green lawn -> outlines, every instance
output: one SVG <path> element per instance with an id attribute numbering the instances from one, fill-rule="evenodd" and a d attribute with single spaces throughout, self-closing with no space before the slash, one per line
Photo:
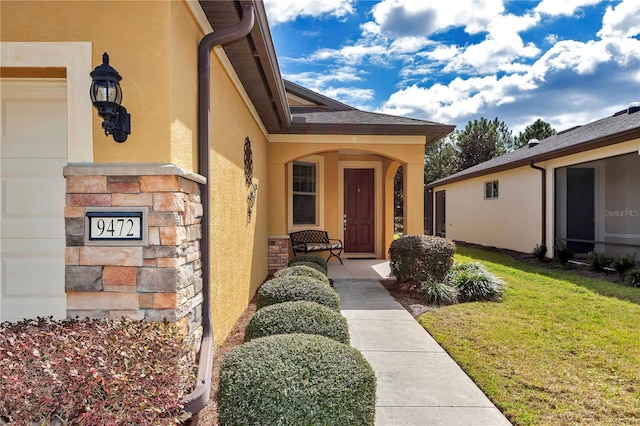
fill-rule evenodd
<path id="1" fill-rule="evenodd" d="M 450 354 L 512 422 L 517 425 L 564 424 L 610 424 L 621 425 L 640 424 L 640 288 L 631 288 L 600 280 L 585 278 L 564 269 L 550 269 L 517 261 L 506 255 L 458 246 L 457 262 L 480 261 L 493 273 L 503 279 L 507 287 L 503 301 L 498 303 L 486 302 L 462 304 L 439 308 L 420 317 L 419 321 Z"/>

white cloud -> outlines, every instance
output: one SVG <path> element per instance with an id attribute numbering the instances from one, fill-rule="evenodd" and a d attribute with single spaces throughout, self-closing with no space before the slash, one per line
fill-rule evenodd
<path id="1" fill-rule="evenodd" d="M 445 67 L 445 71 L 456 72 L 465 70 L 478 72 L 482 74 L 489 74 L 499 71 L 514 70 L 514 61 L 518 58 L 534 58 L 540 54 L 540 50 L 532 43 L 524 43 L 519 33 L 535 26 L 539 20 L 539 16 L 532 15 L 517 16 L 510 14 L 496 16 L 488 26 L 488 34 L 485 40 L 477 44 L 467 47 L 464 52 L 457 56 Z"/>
<path id="2" fill-rule="evenodd" d="M 577 10 L 583 7 L 594 5 L 600 2 L 602 0 L 543 0 L 534 8 L 535 12 L 553 16 L 563 15 L 566 16 L 571 16 L 575 14 Z"/>
<path id="3" fill-rule="evenodd" d="M 360 109 L 368 109 L 366 103 L 374 99 L 375 93 L 374 89 L 365 89 L 353 87 L 339 87 L 335 88 L 331 86 L 321 90 L 321 93 L 331 98 L 339 100 L 341 102 Z"/>
<path id="4" fill-rule="evenodd" d="M 500 71 L 506 71 L 512 69 L 517 65 L 512 62 L 519 57 L 526 58 L 532 58 L 538 55 L 540 51 L 534 44 L 530 43 L 525 45 L 520 37 L 516 34 L 512 34 L 511 37 L 489 38 L 478 44 L 472 45 L 465 49 L 463 53 L 453 58 L 444 68 L 444 72 L 476 72 L 482 74 L 491 74 Z"/>
<path id="5" fill-rule="evenodd" d="M 635 39 L 616 39 L 611 38 L 598 41 L 591 41 L 584 43 L 576 41 L 568 40 L 558 42 L 539 59 L 531 68 L 531 73 L 538 76 L 543 76 L 551 71 L 570 70 L 580 75 L 593 73 L 599 65 L 610 62 L 622 67 L 626 67 L 628 63 L 640 61 L 640 41 Z"/>
<path id="6" fill-rule="evenodd" d="M 354 6 L 355 0 L 264 0 L 265 7 L 269 18 L 270 25 L 274 26 L 286 22 L 293 21 L 299 17 L 319 17 L 326 15 L 338 18 L 343 18 L 354 13 Z"/>
<path id="7" fill-rule="evenodd" d="M 437 8 L 430 2 L 410 0 L 384 0 L 371 8 L 376 21 L 361 25 L 361 38 L 354 43 L 337 49 L 319 49 L 304 60 L 309 62 L 320 61 L 334 61 L 347 64 L 360 64 L 365 62 L 381 65 L 400 62 L 409 67 L 402 73 L 404 78 L 411 79 L 410 69 L 417 70 L 417 77 L 427 68 L 420 61 L 427 60 L 441 62 L 446 72 L 489 74 L 499 71 L 509 71 L 520 70 L 524 64 L 514 63 L 517 58 L 535 58 L 541 51 L 532 43 L 525 43 L 518 34 L 537 25 L 540 19 L 539 15 L 529 14 L 522 16 L 503 14 L 504 8 L 501 1 L 484 1 L 481 8 L 476 1 L 455 2 L 452 7 Z M 475 32 L 482 31 L 487 33 L 485 40 L 477 44 L 463 47 L 441 45 L 429 39 L 426 35 L 456 26 Z"/>
<path id="8" fill-rule="evenodd" d="M 320 49 L 313 53 L 307 60 L 313 62 L 318 61 L 335 60 L 333 61 L 349 64 L 359 64 L 366 58 L 370 58 L 374 61 L 378 58 L 385 58 L 388 52 L 387 47 L 383 45 L 361 43 L 353 45 L 345 46 L 339 49 Z"/>
<path id="9" fill-rule="evenodd" d="M 494 75 L 466 78 L 456 77 L 447 84 L 437 83 L 428 88 L 414 84 L 393 93 L 378 111 L 389 114 L 405 115 L 448 123 L 454 123 L 484 115 L 489 116 L 493 112 L 502 119 L 505 114 L 514 115 L 513 108 L 522 109 L 521 117 L 530 117 L 538 113 L 559 130 L 610 114 L 612 109 L 625 106 L 619 102 L 629 94 L 624 93 L 627 87 L 633 91 L 640 85 L 640 72 L 633 74 L 625 69 L 636 69 L 640 64 L 640 40 L 630 39 L 608 39 L 584 43 L 575 41 L 562 41 L 557 43 L 531 66 L 522 69 L 518 72 L 501 76 Z M 523 128 L 535 121 L 536 117 L 522 125 L 527 119 L 520 119 L 516 125 Z M 603 67 L 612 72 L 602 72 Z"/>
<path id="10" fill-rule="evenodd" d="M 494 17 L 504 12 L 503 0 L 464 0 L 450 1 L 444 8 L 440 3 L 421 0 L 384 0 L 372 7 L 372 13 L 376 24 L 379 28 L 381 33 L 393 36 L 427 36 L 452 27 L 464 27 L 469 34 L 474 34 L 484 31 Z"/>
<path id="11" fill-rule="evenodd" d="M 607 37 L 632 37 L 640 34 L 640 0 L 625 0 L 614 7 L 608 6 L 604 15 L 602 28 L 597 35 L 602 38 Z"/>
<path id="12" fill-rule="evenodd" d="M 282 75 L 285 79 L 293 81 L 311 90 L 322 92 L 326 86 L 333 82 L 342 83 L 349 83 L 363 81 L 356 69 L 352 67 L 328 68 L 324 73 L 314 72 L 307 72 L 292 74 L 291 73 Z"/>

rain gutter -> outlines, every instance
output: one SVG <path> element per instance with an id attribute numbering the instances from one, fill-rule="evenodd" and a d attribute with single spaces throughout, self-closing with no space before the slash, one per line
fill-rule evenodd
<path id="1" fill-rule="evenodd" d="M 235 25 L 207 34 L 200 42 L 198 48 L 198 140 L 199 174 L 206 178 L 206 182 L 201 189 L 201 201 L 203 206 L 201 254 L 202 260 L 203 298 L 202 320 L 203 334 L 201 344 L 196 386 L 193 392 L 186 396 L 184 400 L 185 410 L 193 414 L 197 413 L 208 403 L 210 396 L 213 361 L 214 345 L 212 327 L 210 315 L 210 266 L 211 258 L 210 254 L 209 207 L 210 200 L 209 193 L 210 169 L 210 99 L 211 79 L 210 64 L 211 52 L 214 47 L 244 38 L 252 30 L 254 23 L 254 7 L 252 3 L 244 3 L 241 21 Z"/>
<path id="2" fill-rule="evenodd" d="M 541 218 L 541 228 L 542 232 L 541 243 L 546 246 L 546 197 L 547 193 L 546 188 L 546 170 L 545 168 L 534 165 L 534 161 L 530 161 L 530 167 L 537 170 L 541 171 L 542 185 L 541 191 L 542 195 L 541 206 L 542 211 Z"/>

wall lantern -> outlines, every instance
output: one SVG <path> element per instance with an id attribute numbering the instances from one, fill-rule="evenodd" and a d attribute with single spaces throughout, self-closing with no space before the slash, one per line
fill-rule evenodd
<path id="1" fill-rule="evenodd" d="M 98 111 L 99 116 L 104 119 L 102 125 L 106 135 L 113 135 L 114 140 L 121 143 L 125 141 L 130 133 L 130 115 L 125 108 L 121 105 L 122 97 L 122 91 L 119 82 L 122 78 L 114 68 L 109 65 L 109 57 L 106 51 L 103 55 L 103 63 L 95 68 L 90 74 L 93 80 L 90 89 L 90 95 L 93 105 Z"/>

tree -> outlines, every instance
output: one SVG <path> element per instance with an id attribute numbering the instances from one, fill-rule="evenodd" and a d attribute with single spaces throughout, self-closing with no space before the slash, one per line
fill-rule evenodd
<path id="1" fill-rule="evenodd" d="M 470 121 L 462 131 L 456 131 L 455 135 L 457 155 L 456 156 L 456 171 L 460 171 L 481 163 L 510 151 L 514 149 L 514 137 L 504 122 L 500 121 L 496 118 L 490 121 L 483 117 L 478 120 Z"/>
<path id="2" fill-rule="evenodd" d="M 452 136 L 448 136 L 425 148 L 425 183 L 427 184 L 448 176 L 455 172 L 455 164 L 456 150 L 454 146 L 454 142 Z"/>
<path id="3" fill-rule="evenodd" d="M 517 147 L 521 147 L 525 145 L 532 139 L 536 139 L 541 140 L 556 134 L 556 130 L 552 128 L 550 124 L 538 118 L 534 123 L 528 126 L 524 131 L 519 133 L 518 137 L 516 139 L 516 143 Z"/>

